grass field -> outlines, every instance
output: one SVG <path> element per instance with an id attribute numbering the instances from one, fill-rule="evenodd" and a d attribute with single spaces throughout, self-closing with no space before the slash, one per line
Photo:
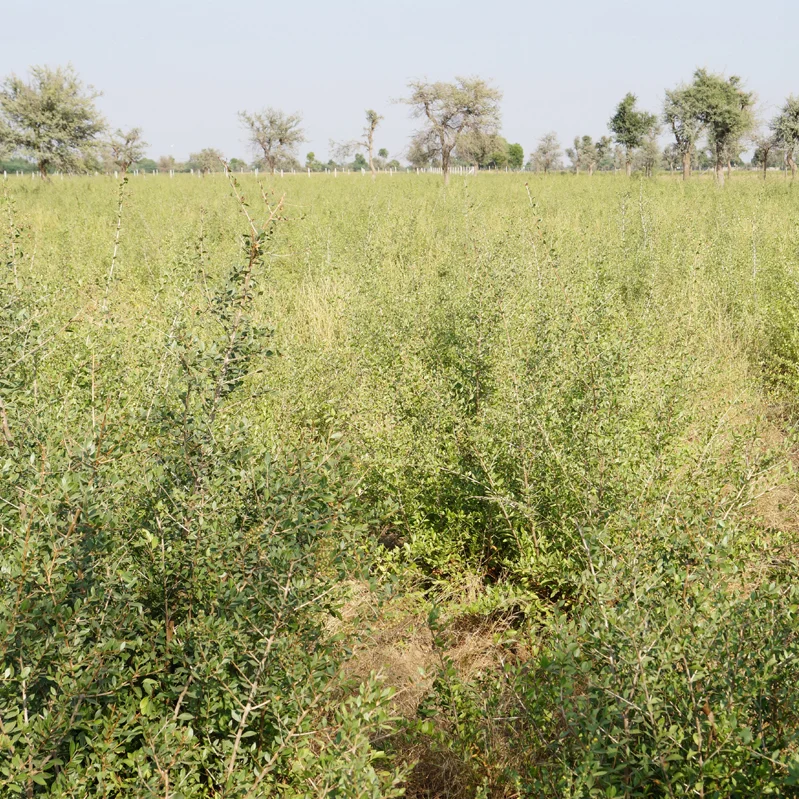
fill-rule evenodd
<path id="1" fill-rule="evenodd" d="M 799 391 L 799 193 L 785 178 L 736 175 L 722 191 L 708 180 L 499 174 L 454 179 L 448 189 L 433 175 L 241 179 L 137 176 L 121 187 L 110 178 L 8 179 L 0 202 L 0 576 L 0 795 L 380 797 L 797 796 L 799 791 L 798 513 L 795 429 Z"/>

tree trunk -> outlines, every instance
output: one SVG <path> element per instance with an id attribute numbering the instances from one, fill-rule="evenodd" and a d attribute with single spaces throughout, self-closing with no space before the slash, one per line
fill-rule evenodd
<path id="1" fill-rule="evenodd" d="M 719 186 L 723 187 L 725 182 L 724 173 L 724 167 L 723 162 L 719 159 L 716 163 L 715 169 L 716 177 L 717 182 Z"/>
<path id="2" fill-rule="evenodd" d="M 589 167 L 589 177 L 591 177 L 593 175 L 594 171 L 594 166 L 592 163 Z"/>
<path id="3" fill-rule="evenodd" d="M 444 178 L 444 185 L 447 186 L 449 185 L 449 170 L 450 150 L 446 146 L 442 146 L 442 152 L 441 150 L 442 160 L 442 171 Z M 443 143 L 443 136 L 442 138 L 442 145 Z"/>
<path id="4" fill-rule="evenodd" d="M 726 167 L 727 173 L 728 180 L 731 176 L 731 162 L 728 158 Z"/>
<path id="5" fill-rule="evenodd" d="M 40 174 L 40 178 L 43 180 L 47 180 L 47 165 L 46 161 L 40 161 L 38 165 L 39 170 Z"/>
<path id="6" fill-rule="evenodd" d="M 691 170 L 691 155 L 690 151 L 685 151 L 682 156 L 682 164 L 683 180 L 687 180 L 690 176 Z"/>
<path id="7" fill-rule="evenodd" d="M 375 170 L 373 160 L 373 130 L 369 132 L 368 141 L 368 156 L 369 166 L 371 174 L 373 181 L 376 177 Z"/>
<path id="8" fill-rule="evenodd" d="M 626 173 L 627 177 L 631 177 L 632 165 L 631 159 L 628 158 L 626 161 Z"/>
<path id="9" fill-rule="evenodd" d="M 763 174 L 764 182 L 767 178 L 768 155 L 768 150 L 765 150 L 762 155 L 763 155 Z"/>
<path id="10" fill-rule="evenodd" d="M 795 179 L 796 172 L 797 166 L 792 154 L 789 150 L 786 155 L 786 159 L 787 163 L 790 168 L 791 172 L 791 178 Z"/>

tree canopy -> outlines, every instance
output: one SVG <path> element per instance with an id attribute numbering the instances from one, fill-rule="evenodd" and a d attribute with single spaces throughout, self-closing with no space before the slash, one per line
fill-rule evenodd
<path id="1" fill-rule="evenodd" d="M 148 144 L 144 141 L 141 128 L 135 127 L 124 133 L 120 128 L 113 133 L 108 143 L 108 158 L 113 165 L 117 167 L 125 174 L 130 166 L 140 161 L 144 156 Z"/>
<path id="2" fill-rule="evenodd" d="M 556 135 L 553 131 L 544 135 L 540 140 L 535 150 L 531 156 L 531 162 L 536 171 L 547 173 L 560 168 L 562 164 L 561 160 L 562 152 Z"/>
<path id="3" fill-rule="evenodd" d="M 755 95 L 743 89 L 741 79 L 737 76 L 725 77 L 719 74 L 711 73 L 704 69 L 698 69 L 695 73 L 691 91 L 695 97 L 696 107 L 696 118 L 707 130 L 708 142 L 713 153 L 717 178 L 720 184 L 724 184 L 723 167 L 739 153 L 741 138 L 754 127 L 754 116 L 752 110 Z"/>
<path id="4" fill-rule="evenodd" d="M 84 167 L 88 157 L 94 153 L 98 144 L 97 138 L 105 128 L 105 121 L 95 106 L 95 99 L 101 95 L 90 86 L 84 86 L 71 66 L 53 69 L 43 66 L 33 66 L 30 71 L 30 81 L 25 81 L 13 74 L 5 80 L 0 91 L 0 147 L 27 156 L 36 162 L 43 178 L 50 170 L 77 171 Z"/>
<path id="5" fill-rule="evenodd" d="M 796 152 L 799 147 L 799 98 L 791 95 L 770 124 L 774 139 L 774 143 L 785 150 L 785 156 L 793 178 L 796 173 Z"/>
<path id="6" fill-rule="evenodd" d="M 198 152 L 190 155 L 188 164 L 191 168 L 199 171 L 204 175 L 210 172 L 215 172 L 222 171 L 223 167 L 223 154 L 218 149 L 212 148 L 205 148 Z"/>
<path id="7" fill-rule="evenodd" d="M 624 149 L 627 174 L 631 174 L 631 169 L 634 150 L 642 145 L 647 134 L 657 122 L 656 116 L 650 113 L 636 109 L 637 99 L 634 94 L 628 92 L 618 105 L 608 124 L 609 128 L 615 137 L 616 142 Z"/>
<path id="8" fill-rule="evenodd" d="M 264 164 L 273 174 L 281 161 L 291 161 L 295 159 L 298 145 L 306 141 L 305 134 L 301 126 L 302 118 L 299 113 L 287 114 L 274 108 L 268 107 L 258 112 L 250 113 L 243 111 L 238 116 L 248 133 L 250 142 L 255 152 L 262 156 Z"/>
<path id="9" fill-rule="evenodd" d="M 693 86 L 681 85 L 674 89 L 666 90 L 663 115 L 663 120 L 673 134 L 675 141 L 675 152 L 681 159 L 684 180 L 690 176 L 692 157 L 695 151 L 697 143 L 703 132 L 704 125 L 700 117 L 699 99 Z"/>
<path id="10" fill-rule="evenodd" d="M 402 101 L 411 107 L 413 117 L 424 120 L 424 125 L 415 138 L 413 148 L 417 154 L 427 154 L 428 160 L 439 157 L 446 185 L 449 180 L 449 171 L 451 156 L 461 136 L 468 131 L 478 131 L 489 134 L 498 132 L 500 117 L 499 103 L 502 97 L 502 92 L 479 77 L 457 77 L 453 83 L 420 81 L 409 82 L 410 95 Z"/>

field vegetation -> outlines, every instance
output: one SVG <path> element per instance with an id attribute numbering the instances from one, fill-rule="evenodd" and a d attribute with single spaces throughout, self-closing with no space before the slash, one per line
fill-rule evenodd
<path id="1" fill-rule="evenodd" d="M 709 178 L 492 174 L 450 179 L 417 174 L 230 178 L 220 173 L 198 176 L 72 177 L 51 181 L 7 179 L 0 205 L 0 796 L 104 797 L 738 797 L 799 795 L 799 500 L 795 475 L 799 364 L 799 194 L 785 177 L 736 175 L 722 189 Z"/>

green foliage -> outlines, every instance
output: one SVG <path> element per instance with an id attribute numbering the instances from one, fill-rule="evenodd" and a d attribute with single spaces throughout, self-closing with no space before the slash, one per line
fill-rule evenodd
<path id="1" fill-rule="evenodd" d="M 402 101 L 411 107 L 412 116 L 422 120 L 423 127 L 413 142 L 409 159 L 414 166 L 422 166 L 432 160 L 440 160 L 445 182 L 449 181 L 449 167 L 451 155 L 464 135 L 473 135 L 480 141 L 496 135 L 500 119 L 499 104 L 502 98 L 502 92 L 479 77 L 457 77 L 453 83 L 415 80 L 409 83 L 410 95 Z"/>
<path id="2" fill-rule="evenodd" d="M 266 169 L 273 173 L 284 164 L 294 160 L 297 147 L 307 139 L 301 126 L 302 119 L 299 114 L 288 114 L 270 107 L 254 113 L 239 112 L 239 118 L 248 135 L 251 145 L 262 161 Z"/>
<path id="3" fill-rule="evenodd" d="M 579 172 L 582 168 L 592 174 L 596 168 L 599 156 L 599 153 L 596 145 L 591 137 L 586 135 L 582 137 L 575 137 L 574 142 L 574 147 L 566 150 L 566 153 L 572 162 L 575 172 Z"/>
<path id="4" fill-rule="evenodd" d="M 743 90 L 741 79 L 735 75 L 729 78 L 700 69 L 695 72 L 691 90 L 697 110 L 697 121 L 707 128 L 709 142 L 714 154 L 717 172 L 725 161 L 738 154 L 735 149 L 741 137 L 753 127 L 752 107 L 754 102 L 754 95 Z"/>
<path id="5" fill-rule="evenodd" d="M 465 764 L 472 795 L 502 795 L 509 790 L 533 796 L 796 796 L 799 763 L 796 745 L 799 644 L 796 621 L 799 597 L 791 575 L 799 564 L 787 562 L 744 592 L 736 584 L 741 577 L 729 536 L 696 552 L 695 541 L 670 537 L 659 545 L 659 557 L 637 552 L 622 564 L 597 550 L 585 577 L 586 601 L 577 617 L 557 613 L 530 643 L 533 658 L 521 665 L 512 654 L 519 638 L 511 635 L 505 642 L 508 664 L 500 676 L 472 684 L 463 683 L 451 662 L 446 662 L 419 717 L 438 720 L 422 724 L 434 744 Z"/>
<path id="6" fill-rule="evenodd" d="M 224 167 L 223 162 L 223 155 L 218 149 L 210 148 L 206 148 L 198 152 L 190 155 L 186 166 L 205 175 L 207 173 L 223 171 Z"/>
<path id="7" fill-rule="evenodd" d="M 790 96 L 780 111 L 773 119 L 770 126 L 772 131 L 775 145 L 783 149 L 793 175 L 795 175 L 796 167 L 795 161 L 797 148 L 799 148 L 799 98 Z"/>
<path id="8" fill-rule="evenodd" d="M 618 105 L 608 124 L 609 129 L 614 134 L 616 142 L 626 151 L 626 162 L 629 170 L 632 160 L 632 154 L 634 150 L 642 145 L 647 134 L 656 124 L 657 119 L 654 115 L 647 112 L 641 111 L 636 108 L 637 99 L 634 94 L 628 93 Z"/>
<path id="9" fill-rule="evenodd" d="M 666 91 L 663 116 L 663 120 L 671 130 L 675 140 L 674 145 L 676 152 L 680 159 L 690 167 L 690 162 L 696 148 L 699 139 L 703 132 L 704 125 L 700 115 L 702 110 L 701 100 L 694 86 L 687 86 L 681 85 L 675 89 Z"/>
<path id="10" fill-rule="evenodd" d="M 117 130 L 112 136 L 108 144 L 108 159 L 115 168 L 119 168 L 123 174 L 134 164 L 141 163 L 148 144 L 143 139 L 141 128 L 133 128 L 128 131 Z M 153 161 L 150 169 L 154 169 L 157 165 Z"/>
<path id="11" fill-rule="evenodd" d="M 0 160 L 0 172 L 6 171 L 10 173 L 14 173 L 18 171 L 28 173 L 36 171 L 37 169 L 36 165 L 30 161 L 20 158 L 13 158 L 8 160 Z"/>
<path id="12" fill-rule="evenodd" d="M 508 144 L 507 150 L 508 166 L 512 169 L 519 170 L 523 167 L 524 161 L 524 153 L 522 145 L 518 143 Z"/>
<path id="13" fill-rule="evenodd" d="M 360 529 L 351 516 L 352 492 L 344 455 L 321 443 L 291 450 L 267 448 L 250 419 L 234 410 L 259 363 L 272 354 L 270 331 L 251 318 L 259 277 L 272 248 L 279 208 L 271 209 L 263 229 L 252 225 L 229 269 L 194 309 L 179 301 L 158 348 L 159 379 L 142 390 L 126 383 L 116 368 L 121 340 L 111 316 L 53 374 L 34 376 L 42 345 L 31 297 L 47 302 L 46 285 L 21 283 L 15 268 L 20 252 L 13 240 L 2 309 L 3 477 L 0 512 L 0 568 L 7 586 L 0 601 L 0 786 L 10 795 L 183 795 L 392 796 L 399 774 L 379 767 L 368 738 L 386 726 L 388 690 L 368 679 L 350 699 L 342 699 L 341 642 L 324 627 L 342 597 L 341 582 L 357 568 Z M 179 277 L 184 295 L 202 262 Z"/>
<path id="14" fill-rule="evenodd" d="M 0 794 L 391 797 L 404 785 L 411 795 L 544 796 L 795 795 L 797 649 L 792 415 L 799 381 L 799 270 L 792 232 L 797 200 L 787 181 L 744 176 L 722 194 L 703 178 L 685 182 L 505 175 L 458 179 L 444 192 L 435 177 L 400 174 L 371 181 L 358 176 L 242 177 L 236 191 L 254 199 L 286 191 L 288 221 L 271 205 L 230 202 L 228 180 L 130 176 L 122 188 L 104 176 L 43 183 L 9 177 L 0 200 L 0 571 L 7 586 L 0 602 Z M 419 584 L 413 604 L 437 607 L 411 646 L 399 644 L 370 581 Z M 490 629 L 490 657 L 475 651 L 478 627 Z M 390 666 L 404 656 L 410 679 L 394 681 Z"/>
<path id="15" fill-rule="evenodd" d="M 531 164 L 535 171 L 546 173 L 560 169 L 562 152 L 556 135 L 553 131 L 544 135 L 540 140 L 535 150 L 531 155 Z"/>
<path id="16" fill-rule="evenodd" d="M 32 79 L 27 83 L 14 74 L 6 79 L 0 92 L 0 145 L 37 161 L 40 173 L 44 176 L 50 171 L 82 171 L 84 163 L 96 145 L 96 138 L 106 125 L 93 103 L 99 94 L 90 87 L 85 88 L 72 67 L 52 69 L 35 65 L 30 71 Z"/>

